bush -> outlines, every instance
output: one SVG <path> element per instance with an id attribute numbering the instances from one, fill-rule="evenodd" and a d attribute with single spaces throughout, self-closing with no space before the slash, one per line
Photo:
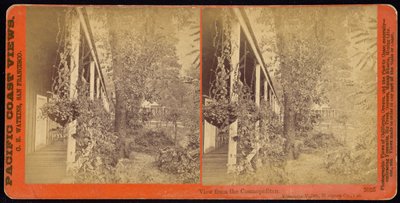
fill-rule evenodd
<path id="1" fill-rule="evenodd" d="M 269 109 L 268 109 L 263 112 L 263 117 L 268 119 L 262 119 L 261 126 L 261 131 L 262 143 L 260 151 L 260 155 L 264 163 L 270 163 L 274 165 L 281 165 L 285 163 L 286 158 L 285 149 L 285 145 L 287 142 L 283 135 L 283 124 L 279 117 Z"/>
<path id="2" fill-rule="evenodd" d="M 199 180 L 199 148 L 195 149 L 189 150 L 182 148 L 167 147 L 160 150 L 156 162 L 158 167 L 161 171 L 173 174 L 177 174 L 182 178 L 184 183 L 197 183 Z"/>
<path id="3" fill-rule="evenodd" d="M 236 177 L 235 184 L 240 185 L 244 185 L 244 184 L 248 185 L 250 184 L 259 185 L 263 185 L 280 184 L 278 185 L 287 184 L 289 181 L 288 176 L 286 171 L 285 170 L 284 165 L 280 166 L 278 166 L 274 164 L 268 164 L 263 166 L 257 170 L 253 173 L 248 173 L 237 176 Z"/>
<path id="4" fill-rule="evenodd" d="M 376 168 L 375 155 L 377 154 L 371 153 L 371 149 L 351 149 L 342 147 L 334 151 L 327 154 L 325 158 L 325 166 L 328 172 L 334 174 L 343 176 L 344 175 L 358 182 L 364 182 L 371 180 L 376 180 Z"/>
<path id="5" fill-rule="evenodd" d="M 304 146 L 309 148 L 316 149 L 332 147 L 338 147 L 342 145 L 333 135 L 334 134 L 320 133 L 316 133 L 304 139 Z"/>
<path id="6" fill-rule="evenodd" d="M 241 109 L 238 131 L 238 166 L 236 170 L 236 174 L 244 174 L 250 172 L 254 172 L 254 168 L 258 170 L 262 162 L 263 164 L 284 165 L 285 161 L 285 151 L 284 149 L 286 140 L 283 136 L 283 124 L 278 115 L 273 112 L 270 105 L 266 102 L 261 104 L 261 108 L 257 108 L 251 100 L 241 100 L 245 104 Z M 257 155 L 249 162 L 247 159 L 251 152 L 257 148 L 258 146 L 259 148 Z M 255 126 L 256 121 L 259 121 L 259 127 L 258 135 Z"/>
<path id="7" fill-rule="evenodd" d="M 137 137 L 135 137 L 134 142 L 130 151 L 134 151 L 143 152 L 156 155 L 159 151 L 159 149 L 174 145 L 174 144 L 167 136 L 163 131 L 147 130 L 149 131 L 145 131 L 139 132 Z"/>
<path id="8" fill-rule="evenodd" d="M 82 183 L 102 183 L 115 182 L 114 169 L 117 162 L 116 140 L 117 138 L 113 132 L 113 123 L 111 119 L 108 119 L 113 116 L 103 108 L 102 101 L 93 101 L 83 98 L 78 102 L 79 115 L 77 118 L 77 125 L 76 134 L 73 135 L 77 142 L 76 159 L 71 169 L 75 178 L 75 182 Z"/>

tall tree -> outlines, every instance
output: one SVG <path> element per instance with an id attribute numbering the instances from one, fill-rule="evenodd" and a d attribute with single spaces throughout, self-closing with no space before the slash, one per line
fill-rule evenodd
<path id="1" fill-rule="evenodd" d="M 167 71 L 181 68 L 178 62 L 176 50 L 177 39 L 176 32 L 180 27 L 190 25 L 192 19 L 196 17 L 194 14 L 195 10 L 186 8 L 152 8 L 121 8 L 109 9 L 107 14 L 110 31 L 110 40 L 112 55 L 113 78 L 115 87 L 115 130 L 119 138 L 119 143 L 120 157 L 127 157 L 126 144 L 125 140 L 130 130 L 127 124 L 127 112 L 138 112 L 143 101 L 153 101 L 160 100 L 160 88 L 153 84 L 158 80 L 165 81 L 171 79 L 169 74 L 161 74 Z"/>
<path id="2" fill-rule="evenodd" d="M 128 131 L 127 111 L 139 111 L 141 104 L 144 100 L 153 100 L 155 95 L 155 90 L 151 82 L 154 73 L 163 68 L 167 59 L 176 57 L 175 47 L 176 39 L 174 36 L 174 22 L 172 18 L 173 14 L 170 10 L 158 8 L 119 8 L 110 10 L 108 14 L 110 31 L 113 66 L 113 73 L 115 88 L 115 130 L 119 138 L 120 157 L 127 157 L 125 142 Z"/>
<path id="3" fill-rule="evenodd" d="M 283 88 L 284 124 L 284 135 L 287 139 L 286 150 L 290 157 L 295 158 L 297 153 L 294 145 L 295 141 L 295 137 L 310 131 L 316 122 L 317 116 L 311 109 L 313 104 L 320 104 L 324 98 L 323 95 L 324 91 L 321 87 L 322 79 L 322 69 L 327 63 L 332 54 L 330 52 L 331 40 L 328 35 L 329 31 L 327 21 L 326 11 L 319 8 L 307 8 L 278 8 L 272 9 L 273 14 L 277 40 L 277 52 L 279 57 L 280 67 L 278 73 L 278 77 Z"/>

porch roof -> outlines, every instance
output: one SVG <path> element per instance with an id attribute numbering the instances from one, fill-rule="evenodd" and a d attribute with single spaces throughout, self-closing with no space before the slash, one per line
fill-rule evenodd
<path id="1" fill-rule="evenodd" d="M 104 88 L 107 99 L 110 103 L 111 95 L 107 87 L 108 82 L 105 81 L 105 79 L 101 65 L 95 44 L 94 38 L 91 26 L 86 9 L 87 8 L 79 7 L 76 10 L 78 14 L 84 33 L 89 45 L 91 53 L 93 57 L 94 63 L 96 64 L 95 66 L 100 75 L 101 83 L 103 83 Z"/>
<path id="2" fill-rule="evenodd" d="M 244 9 L 242 8 L 234 8 L 233 11 L 234 15 L 236 16 L 243 31 L 257 60 L 258 64 L 260 65 L 263 72 L 266 77 L 268 82 L 271 87 L 273 92 L 276 97 L 278 103 L 280 104 L 279 98 L 277 93 L 274 87 L 274 85 L 266 67 L 264 60 L 257 41 L 253 31 L 249 20 Z"/>

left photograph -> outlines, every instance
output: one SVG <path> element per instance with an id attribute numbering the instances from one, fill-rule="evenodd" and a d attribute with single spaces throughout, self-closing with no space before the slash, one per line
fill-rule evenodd
<path id="1" fill-rule="evenodd" d="M 26 85 L 25 184 L 116 183 L 144 184 L 151 183 L 161 184 L 200 183 L 199 137 L 200 79 L 200 9 L 188 7 L 95 7 L 27 6 L 26 13 Z"/>

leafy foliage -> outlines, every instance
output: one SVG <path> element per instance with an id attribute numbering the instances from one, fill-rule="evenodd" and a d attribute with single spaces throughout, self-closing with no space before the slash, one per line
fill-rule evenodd
<path id="1" fill-rule="evenodd" d="M 290 149 L 283 150 L 280 143 L 297 148 L 302 152 L 308 151 L 325 160 L 325 168 L 321 168 L 322 174 L 328 171 L 333 177 L 351 179 L 358 183 L 372 182 L 376 181 L 376 52 L 376 9 L 351 7 L 342 9 L 324 8 L 263 8 L 259 17 L 258 21 L 273 32 L 273 37 L 277 40 L 263 39 L 262 48 L 266 47 L 266 52 L 275 52 L 265 55 L 271 57 L 277 56 L 277 60 L 272 60 L 272 64 L 279 67 L 275 76 L 282 85 L 284 112 L 284 128 L 280 130 L 270 126 L 276 133 L 277 140 L 272 139 L 263 143 L 277 144 L 266 148 L 272 151 L 264 153 L 260 145 L 260 154 L 270 154 L 268 159 L 276 160 L 276 167 L 266 169 L 269 164 L 263 165 L 262 174 L 257 170 L 249 175 L 242 175 L 243 179 L 238 179 L 239 184 L 251 182 L 258 183 L 284 183 L 286 178 L 283 165 L 287 162 L 284 155 L 290 153 Z M 336 110 L 336 119 L 324 120 L 312 107 L 316 104 L 325 104 Z M 329 122 L 331 132 L 316 132 L 315 126 L 322 122 Z M 247 152 L 252 150 L 251 142 L 247 141 Z M 246 166 L 256 167 L 257 163 L 251 162 Z M 269 173 L 274 169 L 281 172 L 273 174 Z M 267 176 L 276 177 L 283 177 L 273 180 Z M 290 164 L 297 161 L 290 159 Z M 259 126 L 264 127 L 261 120 Z M 337 138 L 346 138 L 341 141 Z M 327 151 L 327 156 L 322 158 Z"/>
<path id="2" fill-rule="evenodd" d="M 215 80 L 211 82 L 210 94 L 211 96 L 211 101 L 203 107 L 203 115 L 206 120 L 217 127 L 222 128 L 227 126 L 236 120 L 238 115 L 237 111 L 238 105 L 237 101 L 231 100 L 231 95 L 229 91 L 230 76 L 232 71 L 234 71 L 236 64 L 231 64 L 231 55 L 232 51 L 231 40 L 231 23 L 229 10 L 224 9 L 217 18 L 220 18 L 222 22 L 220 26 L 215 25 L 216 32 L 213 43 L 216 51 L 217 66 L 215 68 Z"/>
<path id="3" fill-rule="evenodd" d="M 135 143 L 132 150 L 141 152 L 145 152 L 149 154 L 154 154 L 154 155 L 158 154 L 160 148 L 170 147 L 174 145 L 174 144 L 171 140 L 167 138 L 165 133 L 162 131 L 148 130 L 150 131 L 143 132 L 135 139 Z"/>
<path id="4" fill-rule="evenodd" d="M 185 126 L 195 129 L 198 125 L 198 96 L 198 85 L 194 82 L 198 81 L 199 72 L 198 74 L 182 76 L 182 68 L 177 55 L 177 30 L 193 24 L 193 10 L 152 8 L 150 9 L 110 10 L 108 14 L 109 18 L 110 32 L 112 47 L 114 80 L 116 91 L 116 131 L 119 135 L 122 143 L 126 136 L 129 127 L 140 129 L 141 121 L 145 119 L 140 113 L 140 106 L 143 101 L 156 102 L 167 109 L 165 117 L 159 119 L 168 122 L 172 122 L 176 127 L 178 122 L 183 122 Z M 125 118 L 126 112 L 132 115 L 129 119 Z M 193 46 L 193 55 L 198 49 Z M 196 32 L 191 35 L 195 37 L 198 33 Z M 196 69 L 193 63 L 191 69 Z M 124 148 L 124 143 L 119 147 Z M 142 18 L 146 16 L 149 18 Z"/>
<path id="5" fill-rule="evenodd" d="M 51 92 L 55 98 L 60 99 L 65 99 L 69 97 L 70 83 L 69 77 L 71 72 L 75 66 L 75 62 L 70 62 L 72 52 L 71 47 L 72 46 L 70 37 L 71 33 L 72 22 L 70 19 L 76 15 L 75 10 L 71 8 L 67 8 L 62 13 L 63 15 L 57 16 L 58 27 L 58 31 L 55 39 L 58 46 L 57 49 L 56 61 L 53 66 L 55 71 L 52 72 L 52 81 Z"/>
<path id="6" fill-rule="evenodd" d="M 41 110 L 42 116 L 47 117 L 51 120 L 59 124 L 64 127 L 69 123 L 76 119 L 78 117 L 79 113 L 78 101 L 75 99 L 63 98 L 56 98 L 47 103 L 43 106 Z"/>
<path id="7" fill-rule="evenodd" d="M 326 72 L 335 71 L 336 66 L 340 67 L 346 62 L 343 60 L 346 56 L 345 51 L 340 51 L 347 45 L 343 40 L 343 32 L 342 25 L 345 18 L 342 9 L 339 13 L 337 10 L 320 8 L 315 9 L 305 8 L 298 9 L 288 8 L 277 8 L 270 9 L 270 13 L 264 11 L 259 19 L 265 26 L 270 26 L 271 22 L 262 17 L 272 14 L 276 33 L 276 53 L 278 57 L 279 67 L 276 76 L 283 89 L 283 94 L 282 103 L 284 107 L 284 134 L 287 139 L 286 151 L 292 151 L 296 154 L 294 146 L 297 139 L 302 139 L 310 134 L 315 126 L 320 120 L 320 116 L 312 109 L 314 105 L 319 105 L 328 103 L 327 92 L 326 86 L 332 84 L 329 82 L 331 78 L 327 77 Z M 328 19 L 337 19 L 334 21 Z"/>
<path id="8" fill-rule="evenodd" d="M 288 178 L 285 171 L 286 161 L 286 153 L 284 148 L 286 140 L 283 136 L 283 124 L 278 115 L 273 112 L 267 101 L 263 102 L 258 110 L 251 108 L 255 103 L 251 104 L 250 101 L 246 108 L 241 109 L 241 113 L 238 115 L 244 115 L 239 118 L 239 124 L 238 135 L 240 136 L 238 140 L 238 163 L 236 173 L 240 175 L 235 177 L 236 184 L 284 184 L 288 182 Z M 258 153 L 249 161 L 248 157 L 254 150 Z M 255 121 L 259 121 L 259 126 L 257 126 Z"/>
<path id="9" fill-rule="evenodd" d="M 198 25 L 194 26 L 197 21 L 193 19 L 193 10 L 183 9 L 171 9 L 151 8 L 153 9 L 127 10 L 115 12 L 111 10 L 109 17 L 111 41 L 113 45 L 112 49 L 114 70 L 114 82 L 116 86 L 116 131 L 121 139 L 119 148 L 129 148 L 122 151 L 131 151 L 135 157 L 133 150 L 152 154 L 159 149 L 167 148 L 180 153 L 178 158 L 173 152 L 164 154 L 162 160 L 168 159 L 163 162 L 162 170 L 172 174 L 177 173 L 186 180 L 194 173 L 199 173 L 199 167 L 198 160 L 192 160 L 195 158 L 184 155 L 188 150 L 199 151 L 198 134 L 189 136 L 197 138 L 197 142 L 192 142 L 187 149 L 181 149 L 177 144 L 177 133 L 178 123 L 186 128 L 198 133 L 199 114 L 198 109 L 199 101 L 198 94 L 199 72 L 198 67 L 200 58 L 195 55 L 199 53 L 198 47 L 194 46 L 189 55 L 195 58 L 190 67 L 181 67 L 177 53 L 177 30 L 189 26 L 194 30 L 190 37 L 199 37 Z M 144 133 L 145 129 L 141 129 L 143 120 L 151 119 L 140 113 L 140 106 L 143 101 L 156 102 L 166 110 L 163 118 L 156 118 L 166 123 L 173 122 L 175 131 L 175 147 L 170 146 L 171 142 L 165 133 L 150 131 Z M 128 112 L 129 126 L 126 126 L 125 112 Z M 189 182 L 198 182 L 198 175 L 196 180 L 189 180 Z M 134 166 L 132 170 L 137 170 Z M 127 139 L 123 140 L 125 135 Z"/>
<path id="10" fill-rule="evenodd" d="M 232 64 L 231 60 L 231 56 L 233 52 L 231 43 L 231 17 L 228 10 L 225 10 L 218 15 L 222 23 L 215 25 L 216 32 L 213 43 L 215 47 L 216 52 L 215 56 L 218 63 L 215 69 L 215 80 L 211 82 L 210 94 L 211 96 L 211 101 L 203 107 L 203 116 L 207 121 L 223 130 L 236 120 L 238 121 L 238 134 L 234 139 L 238 144 L 238 155 L 237 174 L 243 174 L 254 171 L 257 167 L 255 161 L 259 160 L 262 156 L 264 161 L 273 159 L 272 157 L 280 158 L 285 139 L 282 136 L 282 124 L 279 120 L 279 116 L 275 115 L 269 105 L 263 104 L 261 107 L 257 106 L 254 100 L 254 94 L 252 90 L 251 84 L 246 84 L 246 81 L 241 81 L 241 73 L 240 69 L 249 68 L 239 64 Z M 254 159 L 252 154 L 256 154 L 260 158 Z M 230 81 L 234 82 L 229 88 Z M 245 53 L 241 60 L 249 53 Z"/>
<path id="11" fill-rule="evenodd" d="M 117 138 L 113 131 L 113 122 L 109 119 L 111 115 L 105 110 L 101 101 L 92 101 L 88 99 L 82 99 L 79 104 L 79 108 L 80 113 L 78 118 L 77 133 L 73 136 L 77 141 L 76 161 L 73 167 L 76 182 L 99 183 L 103 183 L 114 182 L 113 171 L 117 162 L 116 157 L 116 148 L 115 143 Z"/>
<path id="12" fill-rule="evenodd" d="M 370 182 L 372 183 L 376 181 L 376 167 L 374 153 L 369 152 L 369 148 L 350 149 L 346 148 L 339 148 L 332 152 L 328 153 L 325 159 L 325 166 L 329 173 L 347 177 L 354 180 L 356 182 L 368 183 Z"/>
<path id="13" fill-rule="evenodd" d="M 377 63 L 377 56 L 376 20 L 374 16 L 375 10 L 368 8 L 352 8 L 351 12 L 354 17 L 353 19 L 345 21 L 347 28 L 345 34 L 349 41 L 348 50 L 350 60 L 346 61 L 346 65 L 341 67 L 341 73 L 340 75 L 327 72 L 327 76 L 331 78 L 330 82 L 333 87 L 328 87 L 329 93 L 329 99 L 332 105 L 341 110 L 340 113 L 340 125 L 347 129 L 343 132 L 334 132 L 341 133 L 345 138 L 344 147 L 338 149 L 334 151 L 326 157 L 326 166 L 330 173 L 352 176 L 355 177 L 360 181 L 373 181 L 376 176 L 376 148 L 377 144 L 376 133 L 376 93 L 377 83 L 376 79 Z"/>
<path id="14" fill-rule="evenodd" d="M 285 152 L 284 148 L 286 139 L 283 136 L 283 124 L 281 120 L 278 115 L 273 112 L 268 105 L 269 104 L 264 103 L 261 108 L 262 109 L 261 114 L 261 118 L 265 118 L 260 121 L 260 134 L 261 132 L 260 138 L 262 144 L 260 150 L 260 155 L 262 159 L 263 159 L 265 163 L 278 163 L 284 161 Z"/>
<path id="15" fill-rule="evenodd" d="M 237 120 L 238 114 L 237 110 L 238 106 L 238 105 L 230 103 L 226 104 L 221 104 L 213 101 L 203 107 L 203 115 L 206 121 L 217 127 L 222 128 L 220 127 L 226 126 L 232 123 Z"/>
<path id="16" fill-rule="evenodd" d="M 174 174 L 178 174 L 182 178 L 184 183 L 195 183 L 199 181 L 199 177 L 200 173 L 199 168 L 199 152 L 197 144 L 189 144 L 189 146 L 194 146 L 187 149 L 179 148 L 168 147 L 160 150 L 159 154 L 157 158 L 157 165 L 161 171 L 163 171 Z"/>
<path id="17" fill-rule="evenodd" d="M 76 182 L 99 183 L 113 182 L 113 167 L 116 163 L 115 154 L 115 143 L 116 137 L 113 133 L 113 124 L 110 119 L 111 114 L 105 110 L 101 101 L 93 101 L 87 98 L 78 97 L 80 98 L 72 100 L 69 99 L 59 100 L 47 103 L 42 110 L 43 115 L 61 124 L 63 129 L 67 129 L 67 124 L 74 120 L 78 122 L 76 133 L 72 135 L 76 142 L 76 159 L 71 169 Z M 62 135 L 66 136 L 66 131 L 62 129 Z"/>
<path id="18" fill-rule="evenodd" d="M 318 132 L 320 133 L 311 133 L 311 135 L 305 138 L 303 142 L 304 142 L 304 146 L 308 148 L 309 149 L 325 149 L 333 147 L 338 147 L 342 146 L 342 143 L 331 134 L 324 133 Z"/>

